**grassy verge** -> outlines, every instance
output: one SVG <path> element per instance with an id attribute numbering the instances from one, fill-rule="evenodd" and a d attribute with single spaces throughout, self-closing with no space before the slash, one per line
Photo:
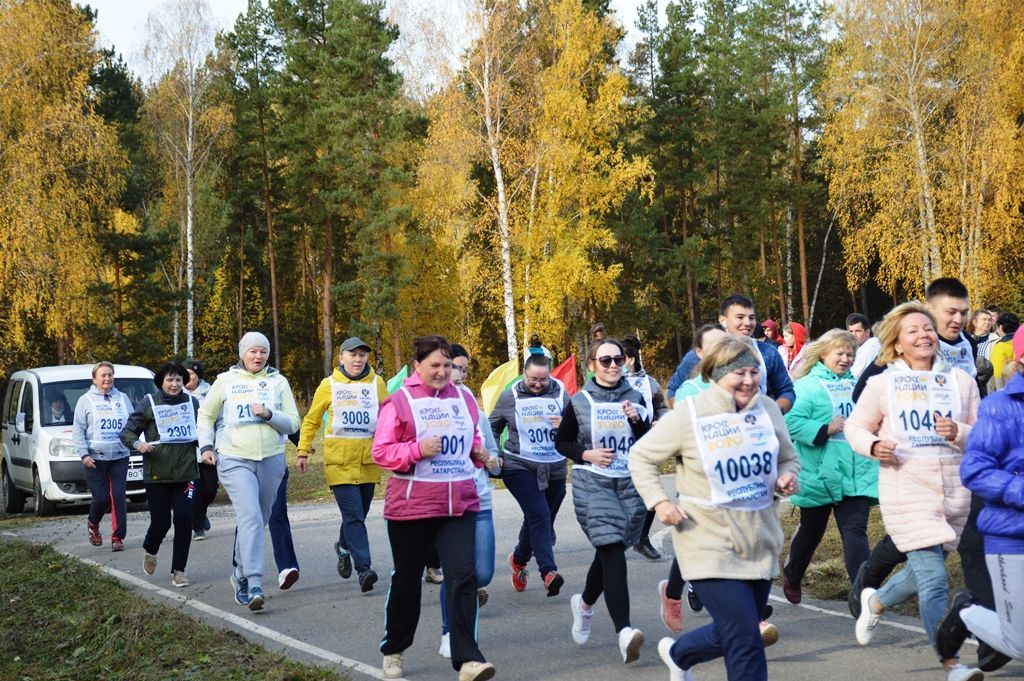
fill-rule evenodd
<path id="1" fill-rule="evenodd" d="M 0 678 L 33 681 L 122 678 L 143 681 L 181 680 L 256 681 L 345 681 L 348 677 L 326 669 L 297 663 L 270 652 L 232 632 L 223 631 L 201 623 L 172 608 L 148 601 L 94 568 L 42 546 L 18 541 L 0 541 L 0 631 L 4 632 L 4 649 L 0 659 Z"/>

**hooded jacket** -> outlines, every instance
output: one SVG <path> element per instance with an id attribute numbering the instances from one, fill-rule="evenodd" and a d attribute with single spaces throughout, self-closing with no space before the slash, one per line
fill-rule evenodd
<path id="1" fill-rule="evenodd" d="M 198 475 L 196 452 L 197 440 L 188 442 L 176 443 L 159 443 L 150 452 L 143 454 L 143 480 L 148 483 L 170 483 L 185 482 L 196 479 Z M 132 448 L 143 433 L 147 442 L 158 442 L 159 435 L 153 411 L 153 405 L 179 405 L 186 402 L 191 402 L 194 417 L 199 409 L 199 402 L 194 396 L 183 390 L 179 395 L 172 396 L 159 391 L 151 396 L 144 397 L 139 401 L 120 434 L 121 442 Z"/>
<path id="2" fill-rule="evenodd" d="M 73 445 L 77 454 L 83 459 L 88 455 L 96 460 L 111 461 L 129 456 L 130 450 L 118 439 L 102 443 L 98 441 L 98 428 L 95 422 L 94 402 L 109 401 L 121 401 L 125 422 L 133 409 L 128 397 L 113 387 L 107 394 L 100 391 L 92 385 L 87 392 L 80 397 L 76 404 L 72 430 Z M 124 425 L 122 422 L 115 432 L 119 432 Z"/>
<path id="3" fill-rule="evenodd" d="M 844 439 L 829 437 L 826 430 L 834 415 L 833 403 L 822 381 L 847 381 L 851 390 L 855 384 L 850 370 L 842 376 L 835 374 L 822 362 L 818 362 L 806 375 L 795 382 L 797 399 L 792 409 L 783 417 L 800 459 L 799 492 L 791 498 L 793 505 L 799 507 L 817 507 L 840 502 L 844 497 L 859 496 L 878 498 L 878 462 L 856 455 Z"/>
<path id="4" fill-rule="evenodd" d="M 323 458 L 328 485 L 375 483 L 380 481 L 381 469 L 373 462 L 372 449 L 373 439 L 343 438 L 324 436 Z M 325 412 L 327 416 L 327 430 L 331 429 L 334 418 L 332 398 L 332 383 L 361 384 L 375 388 L 378 399 L 378 405 L 384 402 L 388 395 L 384 380 L 368 367 L 365 375 L 357 379 L 351 378 L 336 366 L 331 376 L 322 380 L 315 392 L 312 403 L 302 423 L 298 447 L 300 451 L 309 452 L 316 434 L 321 427 Z"/>
<path id="5" fill-rule="evenodd" d="M 481 510 L 474 478 L 455 481 L 427 481 L 391 476 L 386 485 L 384 516 L 387 520 L 405 521 L 441 517 L 458 517 L 468 511 L 475 512 Z M 385 401 L 381 408 L 372 447 L 373 460 L 382 468 L 401 474 L 409 474 L 423 458 L 419 445 L 412 409 L 404 391 L 398 390 Z M 428 397 L 449 398 L 461 396 L 467 404 L 474 427 L 473 448 L 482 444 L 478 426 L 480 416 L 476 401 L 452 383 L 437 391 L 424 384 L 419 375 L 415 373 L 403 381 L 403 387 L 415 398 Z M 482 464 L 473 459 L 475 468 L 482 468 Z"/>
<path id="6" fill-rule="evenodd" d="M 984 537 L 986 554 L 1024 554 L 1024 426 L 1024 374 L 1019 373 L 1011 379 L 1003 390 L 986 398 L 981 402 L 977 421 L 969 436 L 960 471 L 964 485 L 974 493 L 985 500 L 985 506 L 978 516 L 977 525 Z"/>
<path id="7" fill-rule="evenodd" d="M 266 367 L 253 374 L 240 363 L 217 377 L 200 408 L 197 423 L 201 451 L 215 447 L 218 453 L 244 459 L 257 461 L 284 453 L 287 436 L 297 431 L 300 423 L 297 407 L 287 379 L 273 367 Z M 243 424 L 236 426 L 229 426 L 222 416 L 226 398 L 226 392 L 235 382 L 263 384 L 273 390 L 273 404 L 269 406 L 272 413 L 270 419 L 262 423 Z"/>
<path id="8" fill-rule="evenodd" d="M 799 323 L 792 321 L 789 325 L 792 331 L 794 338 L 794 344 L 792 348 L 789 347 L 784 343 L 777 348 L 784 361 L 786 368 L 791 376 L 795 374 L 798 368 L 802 365 L 805 354 L 804 350 L 807 338 L 807 334 L 806 327 Z"/>
<path id="9" fill-rule="evenodd" d="M 523 459 L 518 456 L 520 449 L 520 437 L 516 422 L 516 398 L 525 399 L 540 397 L 561 400 L 557 415 L 561 415 L 569 400 L 569 395 L 558 381 L 552 380 L 540 395 L 532 393 L 524 381 L 517 381 L 514 385 L 502 392 L 489 416 L 489 427 L 495 438 L 500 438 L 502 432 L 508 427 L 508 435 L 503 448 L 505 456 L 504 470 L 527 470 L 535 472 L 541 467 L 547 469 L 549 479 L 564 479 L 566 475 L 566 461 L 562 459 L 554 463 L 542 463 Z"/>

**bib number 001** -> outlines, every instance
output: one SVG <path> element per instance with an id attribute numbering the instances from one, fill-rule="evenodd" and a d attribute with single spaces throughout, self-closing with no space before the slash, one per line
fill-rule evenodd
<path id="1" fill-rule="evenodd" d="M 719 475 L 721 484 L 734 483 L 739 480 L 771 474 L 772 468 L 772 452 L 766 451 L 762 453 L 755 453 L 727 459 L 724 463 L 720 460 L 714 465 L 714 471 Z"/>
<path id="2" fill-rule="evenodd" d="M 465 440 L 461 437 L 457 435 L 452 435 L 448 436 L 441 436 L 441 447 L 440 456 L 449 456 L 465 454 Z"/>

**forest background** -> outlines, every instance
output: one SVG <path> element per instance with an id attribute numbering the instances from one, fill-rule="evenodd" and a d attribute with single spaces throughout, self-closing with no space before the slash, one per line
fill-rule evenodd
<path id="1" fill-rule="evenodd" d="M 494 366 L 519 356 L 535 332 L 560 360 L 583 353 L 591 323 L 601 320 L 612 334 L 639 333 L 648 371 L 667 379 L 701 323 L 716 320 L 718 301 L 737 290 L 753 296 L 760 317 L 804 322 L 815 336 L 857 310 L 876 317 L 938 276 L 958 276 L 970 287 L 974 301 L 1024 311 L 1024 251 L 1019 248 L 1024 192 L 1024 4 L 1011 0 L 675 0 L 659 10 L 656 0 L 640 2 L 637 43 L 622 60 L 616 56 L 624 34 L 604 0 L 461 0 L 472 39 L 461 47 L 440 21 L 423 26 L 429 47 L 415 56 L 442 76 L 427 86 L 402 79 L 394 47 L 399 34 L 379 0 L 252 0 L 229 32 L 214 33 L 203 0 L 169 0 L 147 23 L 145 59 L 152 76 L 143 80 L 113 50 L 99 49 L 91 10 L 63 0 L 0 0 L 0 379 L 27 366 L 109 359 L 153 367 L 171 357 L 198 356 L 214 374 L 236 361 L 236 340 L 245 329 L 262 329 L 273 342 L 272 362 L 286 373 L 300 397 L 307 397 L 333 364 L 340 340 L 356 334 L 373 346 L 375 367 L 386 378 L 407 362 L 413 337 L 442 332 L 474 353 L 474 387 Z"/>

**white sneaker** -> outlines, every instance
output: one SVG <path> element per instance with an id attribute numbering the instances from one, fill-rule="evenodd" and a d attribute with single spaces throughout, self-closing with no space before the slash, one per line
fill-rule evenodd
<path id="1" fill-rule="evenodd" d="M 635 661 L 639 658 L 639 652 L 644 642 L 644 635 L 640 630 L 630 627 L 626 627 L 619 632 L 618 637 L 619 647 L 623 657 L 624 663 L 628 664 Z"/>
<path id="2" fill-rule="evenodd" d="M 968 667 L 962 664 L 956 664 L 947 671 L 946 681 L 983 681 L 984 675 L 980 669 Z"/>
<path id="3" fill-rule="evenodd" d="M 384 655 L 382 669 L 384 678 L 389 679 L 394 679 L 401 678 L 403 673 L 402 662 L 402 654 Z"/>
<path id="4" fill-rule="evenodd" d="M 574 594 L 570 600 L 570 604 L 573 616 L 572 635 L 573 639 L 576 643 L 581 645 L 586 643 L 589 640 L 593 610 L 585 611 L 582 608 L 582 594 Z"/>
<path id="5" fill-rule="evenodd" d="M 443 633 L 440 640 L 439 655 L 445 658 L 449 659 L 451 658 L 450 635 L 449 633 Z"/>
<path id="6" fill-rule="evenodd" d="M 693 676 L 690 670 L 682 670 L 673 660 L 669 651 L 676 640 L 669 637 L 663 637 L 658 644 L 658 650 L 659 656 L 663 662 L 668 667 L 670 674 L 670 681 L 693 681 Z"/>
<path id="7" fill-rule="evenodd" d="M 463 663 L 459 670 L 458 681 L 486 681 L 493 678 L 495 674 L 495 667 L 491 664 L 486 662 L 472 661 L 468 661 Z"/>
<path id="8" fill-rule="evenodd" d="M 299 571 L 294 568 L 287 568 L 279 572 L 279 589 L 286 590 L 290 588 L 299 578 Z"/>
<path id="9" fill-rule="evenodd" d="M 184 571 L 173 571 L 171 582 L 174 587 L 178 588 L 182 588 L 190 586 L 190 581 Z"/>
<path id="10" fill-rule="evenodd" d="M 861 614 L 856 621 L 855 628 L 856 639 L 860 645 L 868 645 L 872 639 L 877 625 L 882 615 L 873 613 L 870 606 L 870 599 L 876 593 L 876 589 L 870 588 L 864 588 L 861 593 Z"/>

